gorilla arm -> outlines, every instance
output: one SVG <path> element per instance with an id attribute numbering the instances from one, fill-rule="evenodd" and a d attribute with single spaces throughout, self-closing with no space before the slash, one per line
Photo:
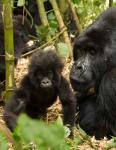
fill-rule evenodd
<path id="1" fill-rule="evenodd" d="M 65 78 L 61 77 L 61 81 L 59 89 L 59 97 L 61 101 L 63 107 L 64 121 L 65 126 L 66 124 L 70 126 L 71 127 L 75 126 L 74 125 L 75 120 L 76 106 L 76 100 L 74 96 L 72 91 L 68 82 Z"/>
<path id="2" fill-rule="evenodd" d="M 10 129 L 12 132 L 14 128 L 15 128 L 17 119 L 20 113 L 24 111 L 25 109 L 26 102 L 28 98 L 30 91 L 29 93 L 26 87 L 25 89 L 20 87 L 21 88 L 18 88 L 15 92 L 13 96 L 6 105 L 5 107 L 4 118 L 5 121 L 7 125 Z M 27 79 L 26 75 L 22 82 L 24 85 L 25 83 L 25 82 Z"/>
<path id="3" fill-rule="evenodd" d="M 116 124 L 115 120 L 116 116 L 116 68 L 113 68 L 112 70 L 106 73 L 102 79 L 99 89 L 99 94 L 97 100 L 98 102 L 99 100 L 99 103 L 98 112 L 102 114 L 100 115 L 104 115 L 104 118 L 107 119 L 106 125 L 107 123 L 107 127 L 110 131 L 111 135 L 116 136 Z"/>

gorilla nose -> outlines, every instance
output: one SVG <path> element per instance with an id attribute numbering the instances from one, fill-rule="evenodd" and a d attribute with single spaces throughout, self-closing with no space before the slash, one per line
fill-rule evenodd
<path id="1" fill-rule="evenodd" d="M 82 66 L 80 65 L 78 65 L 77 68 L 77 70 L 82 70 Z"/>
<path id="2" fill-rule="evenodd" d="M 48 88 L 52 86 L 51 81 L 49 79 L 45 78 L 41 83 L 41 87 L 44 88 Z"/>
<path id="3" fill-rule="evenodd" d="M 48 84 L 50 82 L 48 81 L 50 80 L 46 79 L 41 83 L 44 84 Z"/>

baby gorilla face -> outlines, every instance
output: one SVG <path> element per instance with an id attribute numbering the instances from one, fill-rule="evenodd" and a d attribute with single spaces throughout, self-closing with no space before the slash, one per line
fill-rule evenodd
<path id="1" fill-rule="evenodd" d="M 58 87 L 60 83 L 61 76 L 61 72 L 63 68 L 63 64 L 60 58 L 55 51 L 49 51 L 51 50 L 45 51 L 40 50 L 39 52 L 34 54 L 31 61 L 29 68 L 28 67 L 30 81 L 34 88 L 38 90 L 48 90 L 53 89 L 51 90 L 58 88 Z"/>
<path id="2" fill-rule="evenodd" d="M 53 84 L 52 82 L 53 80 L 53 72 L 51 71 L 49 71 L 45 73 L 41 72 L 38 72 L 37 78 L 38 78 L 40 88 L 44 89 L 48 89 L 52 88 Z"/>

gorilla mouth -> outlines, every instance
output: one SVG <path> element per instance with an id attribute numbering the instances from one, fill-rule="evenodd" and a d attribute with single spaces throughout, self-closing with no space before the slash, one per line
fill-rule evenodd
<path id="1" fill-rule="evenodd" d="M 42 85 L 44 84 L 41 84 L 41 88 L 46 89 L 50 89 L 52 87 L 46 84 Z"/>
<path id="2" fill-rule="evenodd" d="M 85 93 L 87 93 L 93 89 L 94 89 L 94 82 L 87 81 L 85 83 L 83 79 L 81 83 L 81 80 L 77 81 L 79 80 L 76 80 L 70 79 L 72 87 L 74 90 L 75 91 L 83 93 L 87 92 Z"/>

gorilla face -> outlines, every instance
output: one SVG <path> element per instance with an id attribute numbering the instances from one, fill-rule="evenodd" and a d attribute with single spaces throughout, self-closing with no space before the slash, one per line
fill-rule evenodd
<path id="1" fill-rule="evenodd" d="M 74 90 L 80 92 L 87 92 L 90 88 L 95 87 L 97 86 L 98 82 L 98 80 L 99 82 L 102 75 L 103 75 L 106 69 L 106 65 L 107 55 L 104 51 L 101 45 L 96 44 L 95 41 L 92 40 L 90 36 L 89 36 L 85 33 L 81 35 L 80 35 L 77 39 L 75 43 L 73 51 L 74 53 L 74 63 L 71 70 L 70 77 L 71 83 Z"/>
<path id="2" fill-rule="evenodd" d="M 63 68 L 63 64 L 60 59 L 55 52 L 49 51 L 47 52 L 43 50 L 44 51 L 41 51 L 32 58 L 29 68 L 29 76 L 31 83 L 36 89 L 47 90 L 52 90 L 58 88 L 59 84 L 60 84 L 62 68 Z M 50 59 L 47 59 L 48 58 Z"/>
<path id="3" fill-rule="evenodd" d="M 53 86 L 53 72 L 50 70 L 49 69 L 46 73 L 44 70 L 44 74 L 42 71 L 39 71 L 36 75 L 39 88 L 43 89 L 44 90 L 48 90 L 52 88 Z"/>
<path id="4" fill-rule="evenodd" d="M 30 78 L 32 83 L 35 88 L 45 90 L 50 90 L 54 88 L 55 88 L 55 83 L 54 85 L 55 80 L 54 82 L 55 75 L 53 71 L 48 69 L 48 70 L 41 69 L 38 67 L 37 69 L 37 65 L 35 69 L 33 69 L 33 73 L 31 73 Z"/>

